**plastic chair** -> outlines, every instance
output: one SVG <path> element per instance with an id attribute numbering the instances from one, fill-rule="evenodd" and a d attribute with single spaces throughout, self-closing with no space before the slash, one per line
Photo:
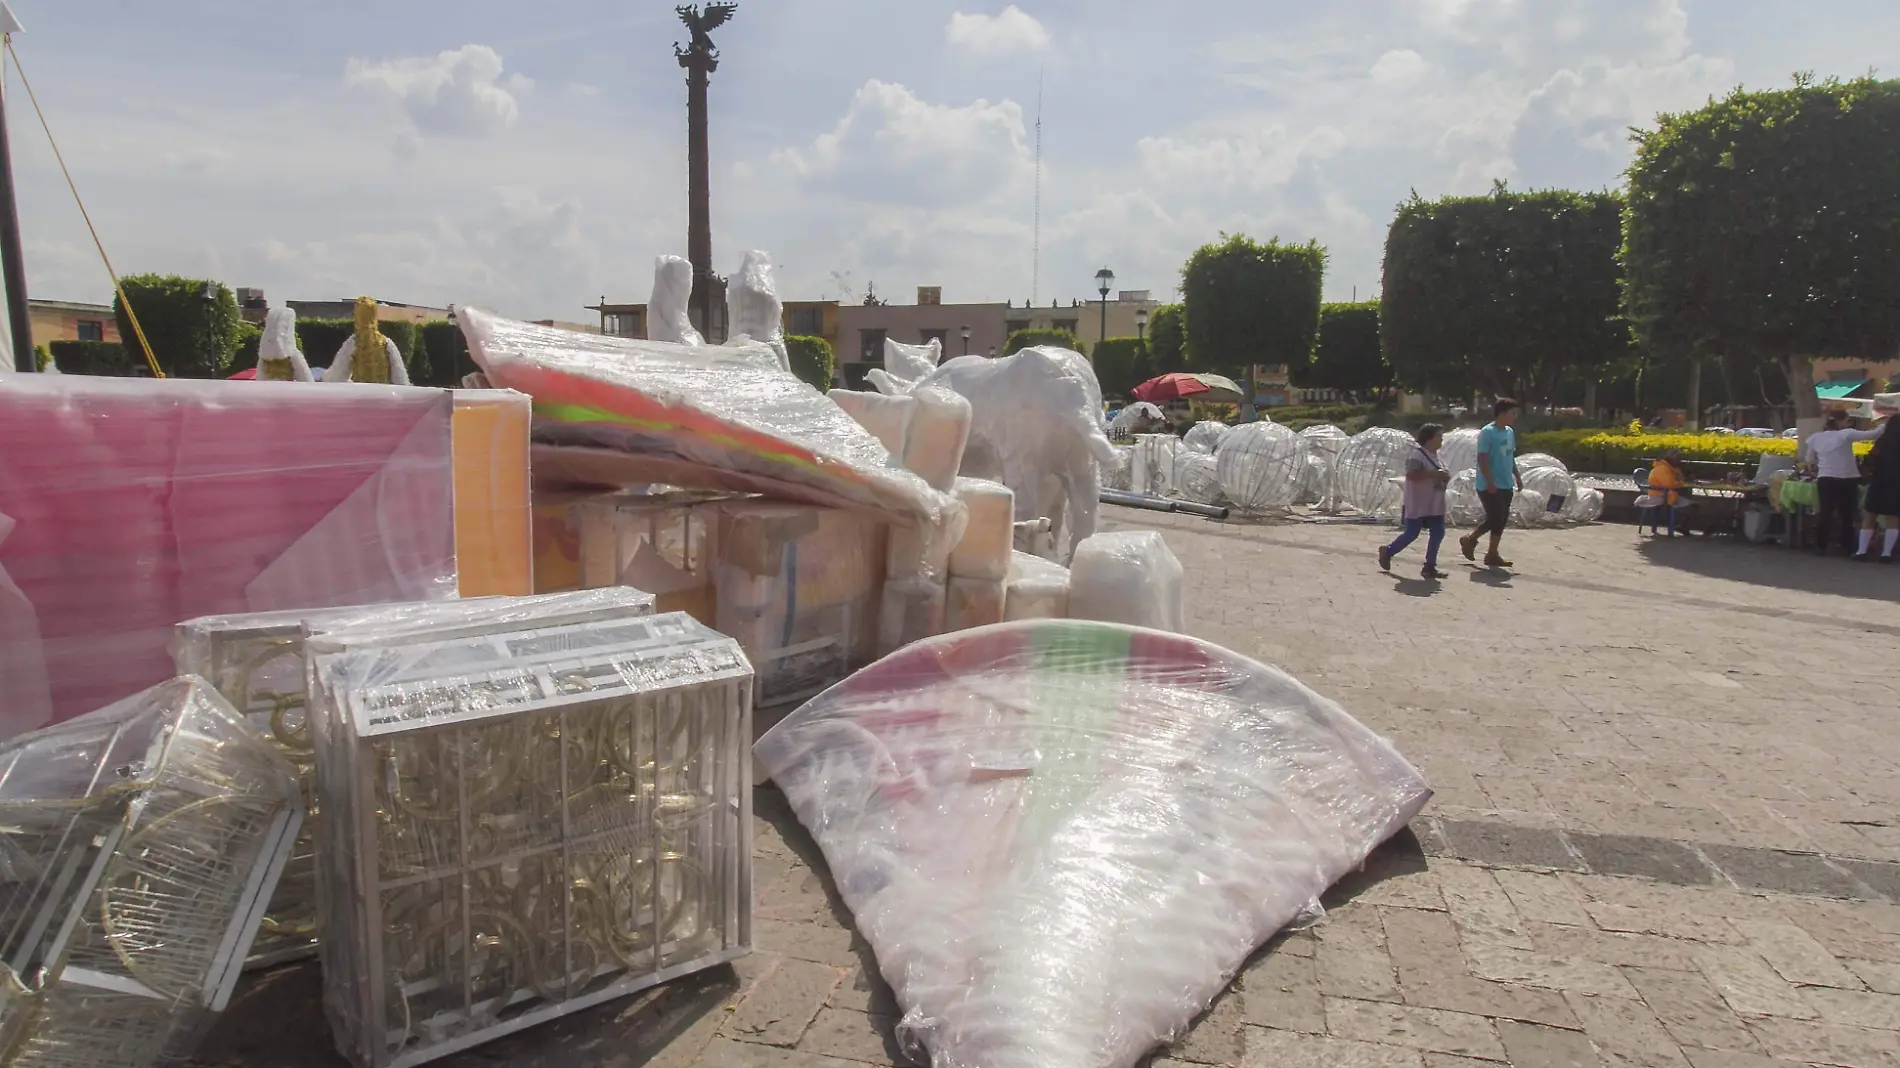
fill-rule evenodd
<path id="1" fill-rule="evenodd" d="M 1649 510 L 1650 533 L 1654 535 L 1666 520 L 1667 535 L 1672 538 L 1677 534 L 1677 513 L 1691 504 L 1685 497 L 1672 507 L 1667 504 L 1667 492 L 1657 496 L 1650 493 L 1647 477 L 1649 471 L 1639 468 L 1633 472 L 1637 490 L 1636 506 L 1639 511 L 1637 527 L 1639 537 L 1642 532 L 1642 510 Z"/>

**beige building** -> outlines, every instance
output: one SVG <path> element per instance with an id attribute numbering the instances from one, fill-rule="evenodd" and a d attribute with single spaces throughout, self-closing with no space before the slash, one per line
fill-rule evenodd
<path id="1" fill-rule="evenodd" d="M 436 320 L 443 320 L 449 317 L 449 309 L 411 305 L 378 299 L 378 320 L 383 321 L 406 321 L 418 324 Z M 286 305 L 294 310 L 299 318 L 314 319 L 353 319 L 355 314 L 355 298 L 342 300 L 322 301 L 287 300 Z"/>
<path id="2" fill-rule="evenodd" d="M 914 345 L 939 340 L 946 359 L 964 355 L 999 355 L 1009 334 L 1006 319 L 1007 303 L 944 304 L 941 287 L 919 287 L 916 304 L 841 305 L 837 310 L 838 336 L 837 351 L 840 377 L 847 387 L 861 388 L 866 371 L 883 365 L 884 344 L 887 339 Z"/>
<path id="3" fill-rule="evenodd" d="M 54 341 L 70 340 L 115 342 L 120 340 L 113 305 L 54 300 L 29 299 L 27 303 L 32 343 L 35 347 L 48 345 Z"/>
<path id="4" fill-rule="evenodd" d="M 1066 304 L 1055 304 L 1049 307 L 1009 306 L 1006 313 L 1007 328 L 1010 333 L 1023 329 L 1066 329 L 1074 332 L 1086 351 L 1092 351 L 1097 343 L 1105 337 L 1145 337 L 1148 323 L 1157 309 L 1163 305 L 1146 290 L 1122 290 L 1105 304 L 1099 299 L 1088 301 L 1072 300 Z M 1107 330 L 1103 332 L 1104 311 Z"/>

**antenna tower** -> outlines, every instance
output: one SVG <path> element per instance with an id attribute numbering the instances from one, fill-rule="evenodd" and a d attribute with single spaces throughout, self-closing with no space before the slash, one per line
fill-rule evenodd
<path id="1" fill-rule="evenodd" d="M 1035 132 L 1034 199 L 1032 241 L 1032 307 L 1039 299 L 1040 235 L 1040 221 L 1042 157 L 1043 69 L 1039 66 L 1038 97 Z"/>

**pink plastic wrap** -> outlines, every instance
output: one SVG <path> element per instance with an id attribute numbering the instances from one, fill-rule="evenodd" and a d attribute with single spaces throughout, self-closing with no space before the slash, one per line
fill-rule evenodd
<path id="1" fill-rule="evenodd" d="M 167 640 L 180 620 L 213 614 L 431 599 L 456 593 L 449 393 L 379 385 L 317 390 L 298 383 L 186 381 L 23 375 L 0 379 L 0 527 L 12 522 L 0 547 L 0 664 L 40 664 L 50 691 L 43 705 L 20 699 L 11 679 L 1 682 L 0 737 L 67 719 L 127 696 L 172 676 Z"/>
<path id="2" fill-rule="evenodd" d="M 1394 746 L 1285 673 L 1194 638 L 1104 623 L 1044 620 L 1005 624 L 922 641 L 856 674 L 802 707 L 759 740 L 754 752 L 822 848 L 833 876 L 904 1012 L 897 1034 L 908 1053 L 936 1068 L 1127 1068 L 1186 1029 L 1260 944 L 1315 905 L 1319 895 L 1419 812 L 1431 791 Z"/>

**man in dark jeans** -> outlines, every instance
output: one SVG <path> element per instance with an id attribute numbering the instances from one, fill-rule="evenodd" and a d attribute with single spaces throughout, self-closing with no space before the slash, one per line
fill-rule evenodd
<path id="1" fill-rule="evenodd" d="M 1825 429 L 1810 436 L 1802 448 L 1802 456 L 1817 467 L 1818 514 L 1816 553 L 1826 555 L 1833 530 L 1839 529 L 1843 548 L 1851 554 L 1855 535 L 1861 476 L 1854 448 L 1855 443 L 1877 439 L 1880 429 L 1858 430 L 1850 428 L 1846 411 L 1836 410 L 1828 414 Z"/>
<path id="2" fill-rule="evenodd" d="M 1477 468 L 1476 485 L 1486 516 L 1478 528 L 1460 539 L 1460 549 L 1467 559 L 1474 560 L 1478 541 L 1488 534 L 1490 543 L 1483 564 L 1488 568 L 1509 569 L 1515 565 L 1500 555 L 1500 541 L 1510 522 L 1513 497 L 1520 484 L 1516 467 L 1516 441 L 1513 427 L 1521 410 L 1518 402 L 1507 398 L 1499 400 L 1494 407 L 1494 421 L 1480 431 L 1477 447 Z"/>

